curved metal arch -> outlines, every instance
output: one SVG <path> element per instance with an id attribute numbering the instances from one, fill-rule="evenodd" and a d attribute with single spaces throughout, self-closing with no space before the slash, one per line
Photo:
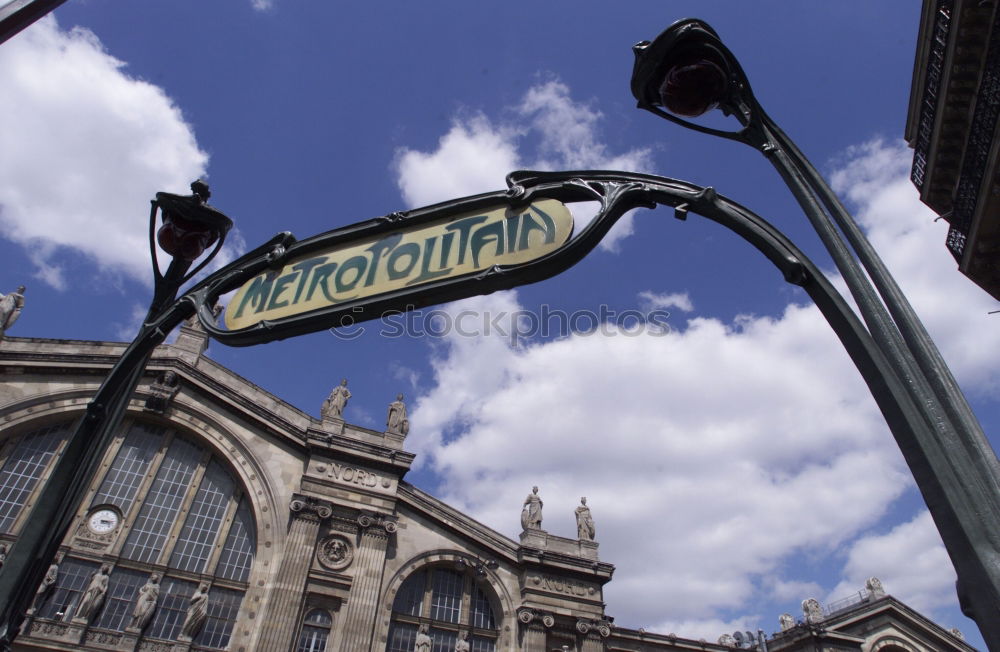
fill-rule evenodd
<path id="1" fill-rule="evenodd" d="M 925 452 L 910 443 L 915 433 L 923 441 L 934 441 L 933 425 L 916 404 L 900 374 L 848 304 L 814 263 L 793 242 L 758 214 L 709 188 L 657 175 L 603 170 L 580 170 L 555 172 L 515 171 L 507 176 L 508 190 L 482 194 L 357 224 L 296 242 L 290 234 L 283 234 L 211 276 L 178 300 L 178 314 L 188 315 L 194 307 L 207 333 L 226 344 L 244 346 L 338 326 L 348 316 L 354 323 L 424 306 L 488 293 L 550 278 L 572 267 L 594 249 L 620 217 L 634 208 L 673 207 L 680 218 L 695 212 L 733 231 L 769 259 L 789 282 L 803 288 L 824 315 L 864 379 L 914 473 L 933 475 Z M 218 328 L 212 308 L 221 297 L 264 269 L 279 264 L 291 255 L 435 219 L 445 215 L 504 202 L 514 209 L 541 198 L 569 202 L 599 201 L 598 215 L 558 250 L 528 263 L 498 266 L 479 272 L 395 291 L 233 331 Z"/>

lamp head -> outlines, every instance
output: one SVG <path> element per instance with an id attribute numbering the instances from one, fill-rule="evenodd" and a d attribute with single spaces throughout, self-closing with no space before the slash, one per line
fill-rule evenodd
<path id="1" fill-rule="evenodd" d="M 699 116 L 725 103 L 729 95 L 732 72 L 731 57 L 713 29 L 698 19 L 684 19 L 673 24 L 652 41 L 643 41 L 632 47 L 636 58 L 630 88 L 642 108 L 661 107 L 672 114 L 688 117 Z"/>
<path id="2" fill-rule="evenodd" d="M 184 196 L 163 192 L 156 193 L 155 204 L 160 207 L 162 224 L 157 233 L 157 241 L 161 248 L 174 258 L 190 262 L 196 260 L 206 249 L 225 237 L 233 224 L 232 220 L 220 211 L 206 204 L 210 194 L 208 185 L 204 181 L 198 180 L 191 184 L 192 195 Z"/>

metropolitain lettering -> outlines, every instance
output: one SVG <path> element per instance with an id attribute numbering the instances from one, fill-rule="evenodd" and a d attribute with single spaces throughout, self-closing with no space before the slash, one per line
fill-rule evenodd
<path id="1" fill-rule="evenodd" d="M 389 291 L 413 287 L 435 280 L 486 269 L 494 265 L 524 262 L 554 250 L 567 240 L 572 229 L 572 217 L 562 204 L 553 200 L 541 200 L 520 211 L 511 211 L 505 207 L 387 234 L 380 238 L 347 245 L 303 259 L 295 259 L 282 269 L 255 276 L 236 293 L 226 312 L 226 324 L 230 329 L 241 328 L 263 320 L 289 316 Z"/>

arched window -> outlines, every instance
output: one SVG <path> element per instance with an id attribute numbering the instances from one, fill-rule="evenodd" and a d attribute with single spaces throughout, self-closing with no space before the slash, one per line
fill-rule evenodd
<path id="1" fill-rule="evenodd" d="M 297 652 L 325 652 L 332 625 L 332 619 L 327 611 L 320 609 L 312 609 L 306 615 L 303 621 Z"/>
<path id="2" fill-rule="evenodd" d="M 93 574 L 98 570 L 95 551 L 112 567 L 104 600 L 87 624 L 94 629 L 120 632 L 136 626 L 133 617 L 139 595 L 156 594 L 155 608 L 142 622 L 142 636 L 147 640 L 176 641 L 181 634 L 190 600 L 201 582 L 208 586 L 207 615 L 192 642 L 197 648 L 226 649 L 245 593 L 256 546 L 256 530 L 251 507 L 238 481 L 225 462 L 195 440 L 163 426 L 135 422 L 126 426 L 125 435 L 104 476 L 100 477 L 83 524 L 68 541 L 70 548 L 60 561 L 55 585 L 34 604 L 36 618 L 68 622 L 74 617 Z M 69 423 L 34 431 L 5 446 L 6 459 L 0 467 L 0 532 L 8 532 L 45 469 L 51 464 L 68 432 Z"/>
<path id="3" fill-rule="evenodd" d="M 394 600 L 391 626 L 389 631 L 387 652 L 409 652 L 413 650 L 420 624 L 428 624 L 433 652 L 453 652 L 460 632 L 466 632 L 472 652 L 494 652 L 498 635 L 498 622 L 487 584 L 477 579 L 470 569 L 457 570 L 444 566 L 431 566 L 415 572 L 404 581 Z"/>

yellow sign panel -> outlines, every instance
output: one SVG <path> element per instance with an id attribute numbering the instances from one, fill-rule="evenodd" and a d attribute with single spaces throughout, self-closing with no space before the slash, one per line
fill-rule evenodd
<path id="1" fill-rule="evenodd" d="M 229 330 L 246 328 L 264 320 L 276 320 L 348 302 L 485 270 L 497 265 L 521 264 L 537 259 L 559 248 L 570 238 L 573 225 L 572 216 L 566 207 L 556 200 L 544 199 L 515 210 L 505 205 L 490 210 L 467 213 L 333 247 L 327 251 L 312 252 L 293 259 L 282 268 L 256 276 L 241 287 L 228 305 L 224 322 Z"/>

